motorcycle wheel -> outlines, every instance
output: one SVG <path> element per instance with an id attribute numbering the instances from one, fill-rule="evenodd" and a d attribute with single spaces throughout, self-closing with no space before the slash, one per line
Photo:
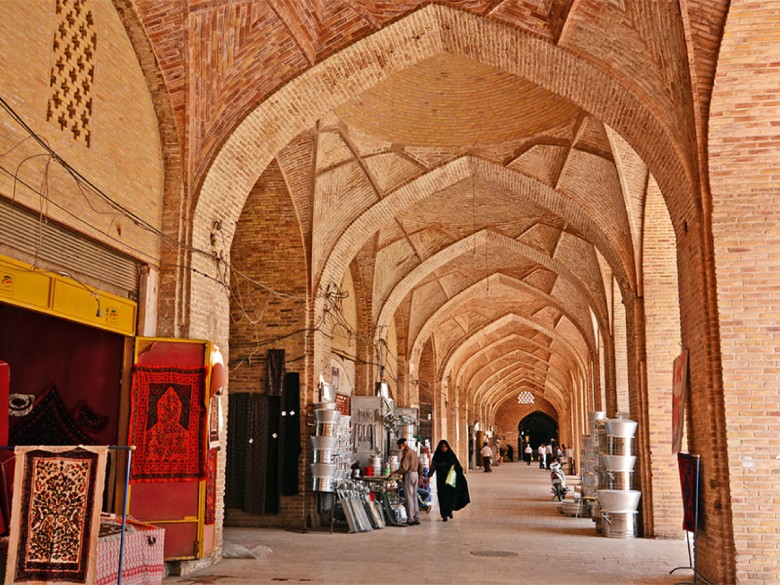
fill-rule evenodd
<path id="1" fill-rule="evenodd" d="M 558 486 L 556 486 L 555 491 L 556 489 L 556 493 L 555 494 L 559 502 L 562 501 L 563 501 L 564 495 L 560 487 Z"/>

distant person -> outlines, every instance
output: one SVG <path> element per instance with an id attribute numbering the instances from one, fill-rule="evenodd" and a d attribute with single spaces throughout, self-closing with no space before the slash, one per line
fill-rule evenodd
<path id="1" fill-rule="evenodd" d="M 544 443 L 541 443 L 538 448 L 539 466 L 540 469 L 545 469 L 546 449 Z"/>
<path id="2" fill-rule="evenodd" d="M 553 455 L 553 450 L 552 445 L 553 444 L 549 443 L 545 446 L 545 469 L 549 470 Z"/>
<path id="3" fill-rule="evenodd" d="M 493 454 L 492 450 L 489 446 L 487 441 L 485 441 L 480 451 L 483 461 L 483 467 L 484 472 L 492 472 L 491 465 Z"/>
<path id="4" fill-rule="evenodd" d="M 407 525 L 420 525 L 419 504 L 417 494 L 418 484 L 421 484 L 422 472 L 422 466 L 416 452 L 409 447 L 405 438 L 401 438 L 397 440 L 397 445 L 401 452 L 401 458 L 399 468 L 396 472 L 403 477 L 404 500 L 407 516 Z"/>
<path id="5" fill-rule="evenodd" d="M 524 452 L 524 459 L 528 466 L 532 465 L 531 464 L 533 451 L 530 445 L 531 444 L 526 444 L 526 446 Z"/>
<path id="6" fill-rule="evenodd" d="M 456 456 L 446 440 L 442 439 L 433 454 L 431 462 L 430 475 L 436 474 L 437 495 L 440 513 L 443 523 L 453 518 L 453 512 L 461 509 L 471 502 L 467 484 L 463 469 Z M 454 468 L 456 486 L 454 488 L 446 482 L 449 471 Z"/>
<path id="7" fill-rule="evenodd" d="M 510 443 L 507 447 L 507 457 L 509 462 L 513 462 L 514 460 L 514 450 L 512 444 Z"/>

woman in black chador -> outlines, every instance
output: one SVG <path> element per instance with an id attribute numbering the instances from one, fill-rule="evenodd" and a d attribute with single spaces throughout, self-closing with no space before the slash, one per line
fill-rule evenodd
<path id="1" fill-rule="evenodd" d="M 443 522 L 453 518 L 453 512 L 461 509 L 467 505 L 470 501 L 467 483 L 461 466 L 455 454 L 446 440 L 441 440 L 438 445 L 432 457 L 429 476 L 436 473 L 436 480 L 439 509 Z M 456 476 L 456 484 L 455 488 L 446 483 L 447 474 L 454 465 Z"/>

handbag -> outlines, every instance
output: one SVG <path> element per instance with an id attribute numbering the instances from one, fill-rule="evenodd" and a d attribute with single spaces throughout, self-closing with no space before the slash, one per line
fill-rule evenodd
<path id="1" fill-rule="evenodd" d="M 454 465 L 452 465 L 447 475 L 445 482 L 448 486 L 449 485 L 454 488 L 456 487 L 456 478 L 457 476 Z"/>

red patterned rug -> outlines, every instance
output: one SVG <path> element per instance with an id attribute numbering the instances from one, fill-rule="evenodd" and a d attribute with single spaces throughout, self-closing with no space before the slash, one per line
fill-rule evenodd
<path id="1" fill-rule="evenodd" d="M 129 444 L 136 446 L 131 465 L 131 482 L 199 480 L 205 477 L 206 410 L 205 405 L 205 368 L 192 368 L 148 367 L 136 366 L 133 373 L 132 405 Z"/>
<path id="2" fill-rule="evenodd" d="M 98 535 L 106 461 L 107 447 L 17 447 L 12 512 L 12 525 L 19 528 L 11 531 L 6 576 L 6 584 L 24 583 L 28 585 L 51 582 L 78 583 L 94 583 Z"/>

